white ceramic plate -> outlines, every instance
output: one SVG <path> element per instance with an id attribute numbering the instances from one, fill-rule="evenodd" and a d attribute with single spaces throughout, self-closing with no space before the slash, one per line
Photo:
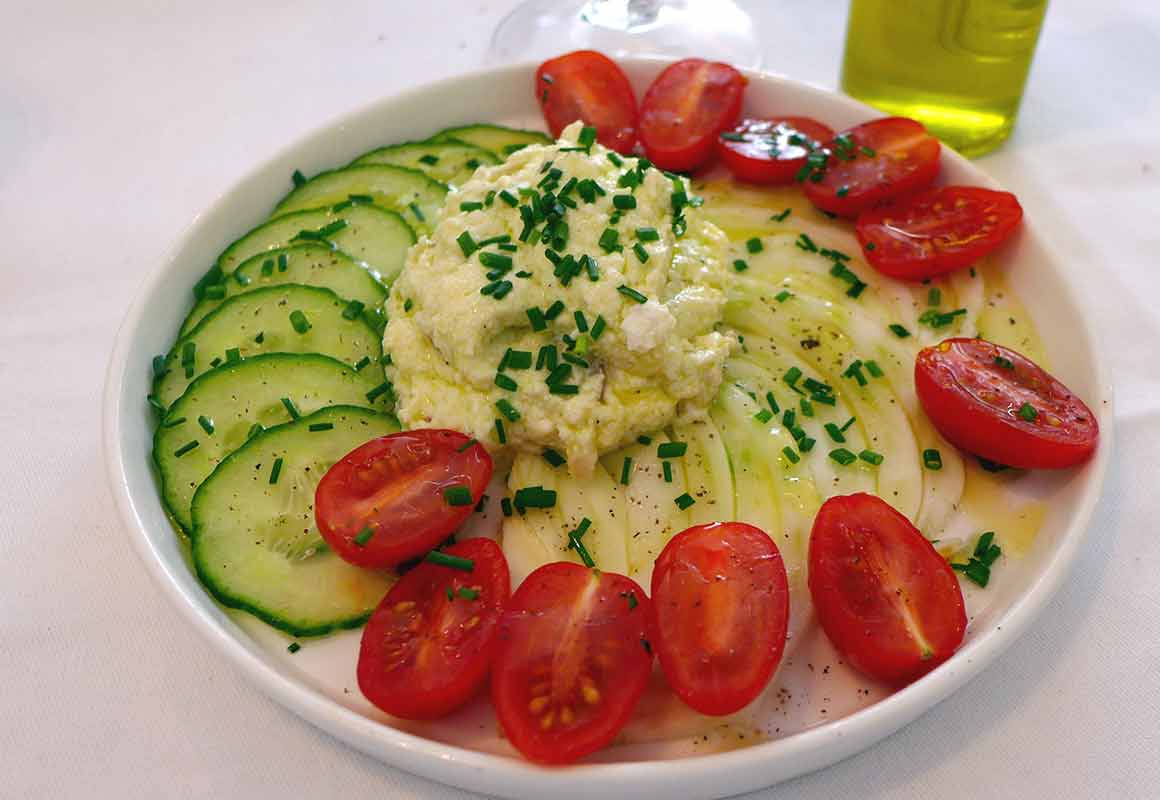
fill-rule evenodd
<path id="1" fill-rule="evenodd" d="M 1004 253 L 1012 286 L 1045 336 L 1051 369 L 1094 408 L 1104 435 L 1098 455 L 1079 470 L 1024 477 L 1022 488 L 1050 501 L 1043 528 L 1027 555 L 1004 570 L 974 612 L 964 647 L 948 662 L 904 690 L 836 708 L 820 718 L 810 698 L 803 654 L 784 666 L 778 681 L 798 681 L 805 698 L 793 713 L 783 707 L 788 735 L 726 752 L 696 755 L 737 742 L 737 731 L 720 732 L 707 748 L 691 741 L 655 742 L 608 748 L 588 763 L 561 769 L 545 769 L 511 756 L 482 700 L 448 725 L 391 725 L 359 695 L 354 678 L 357 631 L 307 645 L 295 657 L 286 654 L 287 639 L 251 619 L 218 607 L 197 581 L 161 505 L 150 457 L 152 417 L 144 398 L 149 388 L 151 356 L 166 349 L 189 306 L 190 289 L 226 244 L 262 220 L 287 189 L 294 168 L 309 174 L 338 165 L 382 143 L 421 139 L 446 126 L 485 121 L 540 127 L 532 92 L 534 64 L 495 69 L 437 83 L 368 106 L 314 132 L 255 169 L 194 222 L 139 295 L 121 329 L 110 364 L 105 397 L 104 442 L 112 489 L 137 551 L 166 594 L 199 631 L 263 691 L 314 724 L 367 753 L 401 769 L 479 792 L 515 797 L 642 796 L 678 785 L 685 797 L 716 797 L 756 789 L 836 762 L 891 734 L 962 686 L 1025 629 L 1063 580 L 1085 531 L 1103 481 L 1112 435 L 1111 390 L 1088 318 L 1069 283 L 1070 264 L 1050 254 L 1030 208 L 1023 231 Z M 746 112 L 812 115 L 838 129 L 880 115 L 849 98 L 778 77 L 750 73 Z M 942 173 L 946 182 L 993 186 L 994 182 L 957 154 L 944 151 Z M 639 95 L 664 64 L 654 61 L 622 61 Z"/>

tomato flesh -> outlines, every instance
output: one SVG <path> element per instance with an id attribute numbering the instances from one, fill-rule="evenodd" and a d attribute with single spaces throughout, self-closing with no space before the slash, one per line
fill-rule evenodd
<path id="1" fill-rule="evenodd" d="M 652 657 L 647 640 L 649 600 L 639 585 L 625 576 L 590 569 L 574 563 L 559 562 L 542 566 L 530 574 L 513 594 L 502 624 L 491 684 L 492 701 L 507 738 L 526 758 L 543 763 L 572 762 L 607 745 L 624 726 L 640 698 L 650 677 Z"/>
<path id="2" fill-rule="evenodd" d="M 363 631 L 357 669 L 358 686 L 369 700 L 385 712 L 405 719 L 430 719 L 442 716 L 466 703 L 484 684 L 493 655 L 502 611 L 510 595 L 510 578 L 506 560 L 500 547 L 491 539 L 475 538 L 447 547 L 445 553 L 474 562 L 470 572 L 425 561 L 403 575 L 375 610 Z"/>
<path id="3" fill-rule="evenodd" d="M 575 51 L 544 62 L 537 70 L 535 77 L 536 96 L 552 135 L 557 138 L 566 126 L 577 120 L 596 128 L 598 142 L 623 154 L 630 154 L 637 140 L 638 113 L 635 96 L 627 77 L 613 61 L 597 51 Z"/>
<path id="4" fill-rule="evenodd" d="M 950 565 L 905 517 L 875 495 L 857 494 L 830 498 L 820 508 L 812 528 L 809 547 L 809 590 L 823 630 L 845 660 L 864 674 L 892 685 L 902 685 L 917 679 L 951 657 L 963 639 L 967 623 L 961 589 Z"/>
<path id="5" fill-rule="evenodd" d="M 704 164 L 713 153 L 717 136 L 735 124 L 740 114 L 746 78 L 728 64 L 697 59 L 687 59 L 672 64 L 660 73 L 642 98 L 640 121 L 640 139 L 648 158 L 660 168 L 675 171 L 690 171 Z"/>
<path id="6" fill-rule="evenodd" d="M 768 119 L 746 119 L 729 131 L 722 133 L 717 140 L 717 151 L 721 160 L 734 176 L 741 181 L 760 184 L 787 184 L 792 182 L 803 167 L 810 152 L 821 148 L 834 136 L 834 131 L 822 123 L 807 117 L 779 117 Z"/>
<path id="7" fill-rule="evenodd" d="M 1022 208 L 1012 193 L 976 187 L 951 186 L 929 189 L 885 206 L 863 212 L 857 218 L 856 233 L 865 257 L 879 272 L 902 280 L 921 280 L 950 272 L 969 265 L 996 249 L 1014 233 L 1022 218 Z"/>
<path id="8" fill-rule="evenodd" d="M 921 350 L 915 361 L 915 389 L 923 409 L 940 433 L 955 446 L 981 457 L 1008 466 L 1026 469 L 1066 468 L 1086 460 L 1098 445 L 1099 427 L 1095 416 L 1082 400 L 1034 362 L 1015 351 L 981 339 L 954 338 Z"/>
<path id="9" fill-rule="evenodd" d="M 849 129 L 831 139 L 827 145 L 831 154 L 819 180 L 815 180 L 816 171 L 804 180 L 803 187 L 807 197 L 818 209 L 849 218 L 880 204 L 924 189 L 934 181 L 939 172 L 940 143 L 916 120 L 899 117 L 890 117 L 867 122 Z"/>
<path id="10" fill-rule="evenodd" d="M 673 537 L 656 560 L 652 580 L 653 643 L 658 659 L 671 687 L 684 702 L 701 713 L 716 715 L 731 714 L 752 702 L 767 685 L 780 662 L 786 638 L 789 606 L 787 573 L 777 547 L 763 530 L 743 523 L 731 522 L 694 526 Z"/>
<path id="11" fill-rule="evenodd" d="M 457 431 L 417 429 L 371 440 L 352 451 L 332 466 L 319 482 L 315 497 L 315 519 L 322 536 L 341 558 L 359 566 L 377 568 L 393 566 L 427 552 L 452 534 L 472 513 L 492 475 L 492 461 L 485 448 Z M 463 486 L 470 492 L 472 502 L 453 503 L 445 491 L 462 491 Z"/>

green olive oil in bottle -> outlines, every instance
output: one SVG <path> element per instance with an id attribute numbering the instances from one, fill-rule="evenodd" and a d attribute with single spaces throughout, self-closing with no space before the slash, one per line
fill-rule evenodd
<path id="1" fill-rule="evenodd" d="M 1046 0 L 852 0 L 842 72 L 842 87 L 848 94 L 891 114 L 912 117 L 924 123 L 931 132 L 967 156 L 975 157 L 994 149 L 1008 137 L 1014 124 L 1046 7 Z"/>

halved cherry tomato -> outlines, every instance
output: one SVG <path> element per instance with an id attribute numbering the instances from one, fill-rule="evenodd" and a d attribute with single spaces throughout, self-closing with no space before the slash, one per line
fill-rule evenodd
<path id="1" fill-rule="evenodd" d="M 536 95 L 552 135 L 558 137 L 562 129 L 578 119 L 596 128 L 598 141 L 603 145 L 624 154 L 630 154 L 636 142 L 638 118 L 636 101 L 631 85 L 623 72 L 613 61 L 597 51 L 583 50 L 569 53 L 547 61 L 538 68 L 535 78 Z"/>
<path id="2" fill-rule="evenodd" d="M 861 493 L 830 498 L 823 504 L 814 520 L 809 547 L 809 590 L 823 630 L 845 660 L 866 675 L 896 685 L 908 684 L 948 659 L 962 642 L 967 623 L 959 582 L 948 563 L 904 516 L 876 496 Z"/>
<path id="3" fill-rule="evenodd" d="M 803 183 L 806 196 L 817 208 L 846 217 L 852 217 L 881 203 L 901 197 L 927 187 L 938 176 L 940 144 L 919 122 L 908 118 L 891 117 L 875 120 L 853 127 L 834 137 L 827 145 L 831 155 L 820 179 L 815 181 L 813 172 Z"/>
<path id="4" fill-rule="evenodd" d="M 712 155 L 717 135 L 735 124 L 740 114 L 746 78 L 729 64 L 687 58 L 673 64 L 660 73 L 645 93 L 641 103 L 640 138 L 648 158 L 663 170 L 690 171 L 704 164 Z"/>
<path id="5" fill-rule="evenodd" d="M 485 448 L 457 431 L 418 429 L 374 439 L 353 450 L 330 468 L 317 487 L 315 498 L 315 519 L 322 536 L 341 558 L 359 566 L 375 568 L 392 566 L 431 550 L 455 531 L 472 513 L 492 475 L 492 461 Z M 470 503 L 463 493 L 464 489 L 470 493 Z"/>
<path id="6" fill-rule="evenodd" d="M 656 560 L 651 585 L 655 652 L 671 687 L 691 708 L 706 714 L 721 715 L 735 712 L 755 699 L 767 685 L 781 659 L 786 638 L 789 606 L 787 576 L 779 551 L 769 536 L 760 529 L 737 521 L 694 526 L 673 537 Z"/>
<path id="7" fill-rule="evenodd" d="M 1054 377 L 1020 353 L 981 339 L 952 338 L 921 350 L 915 361 L 915 386 L 920 403 L 933 424 L 946 439 L 963 450 L 1004 465 L 1026 469 L 1065 468 L 1083 461 L 1095 451 L 1099 435 L 1098 421 L 1085 403 Z"/>
<path id="8" fill-rule="evenodd" d="M 790 183 L 805 165 L 807 154 L 823 147 L 834 135 L 833 130 L 818 121 L 805 117 L 779 117 L 768 119 L 746 119 L 730 131 L 720 134 L 717 143 L 717 151 L 723 163 L 738 180 L 761 184 Z"/>
<path id="9" fill-rule="evenodd" d="M 866 259 L 883 274 L 906 280 L 921 280 L 946 273 L 969 265 L 997 248 L 1013 234 L 1022 219 L 1022 208 L 1012 193 L 976 187 L 951 186 L 930 189 L 881 207 L 862 212 L 857 218 L 856 233 Z"/>
<path id="10" fill-rule="evenodd" d="M 624 726 L 640 698 L 651 673 L 652 656 L 647 639 L 649 600 L 639 585 L 625 576 L 590 569 L 574 563 L 560 562 L 544 565 L 530 574 L 513 594 L 501 627 L 499 647 L 492 670 L 491 693 L 499 721 L 512 744 L 529 759 L 545 763 L 572 762 L 607 745 Z"/>
<path id="11" fill-rule="evenodd" d="M 501 615 L 510 594 L 510 575 L 501 547 L 489 539 L 475 538 L 450 546 L 442 552 L 473 562 L 470 571 L 424 561 L 401 577 L 372 614 L 363 632 L 357 668 L 358 683 L 364 695 L 381 710 L 404 719 L 432 719 L 445 715 L 468 701 L 483 686 L 493 657 Z"/>

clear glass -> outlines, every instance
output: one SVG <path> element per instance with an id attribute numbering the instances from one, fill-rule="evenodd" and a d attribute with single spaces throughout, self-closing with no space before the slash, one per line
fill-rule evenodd
<path id="1" fill-rule="evenodd" d="M 499 25 L 493 35 L 488 54 L 488 62 L 541 61 L 573 50 L 593 48 L 611 57 L 632 56 L 696 57 L 724 61 L 738 66 L 755 68 L 761 65 L 761 49 L 749 15 L 732 0 L 527 0 L 514 9 Z"/>
<path id="2" fill-rule="evenodd" d="M 850 12 L 842 74 L 842 88 L 850 95 L 890 113 L 921 120 L 932 132 L 965 155 L 973 157 L 990 151 L 1006 140 L 1014 126 L 1046 8 L 1046 0 L 851 0 Z"/>

